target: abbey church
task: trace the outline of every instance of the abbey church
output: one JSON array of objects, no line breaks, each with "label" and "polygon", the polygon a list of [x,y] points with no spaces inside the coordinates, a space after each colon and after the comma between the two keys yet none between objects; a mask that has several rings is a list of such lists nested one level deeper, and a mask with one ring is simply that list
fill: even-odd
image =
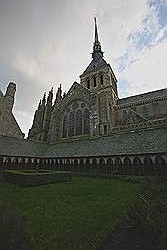
[{"label": "abbey church", "polygon": [[88,138],[97,138],[103,136],[109,136],[114,133],[118,133],[126,131],[133,131],[145,129],[152,129],[167,126],[167,89],[163,89],[121,99],[119,98],[117,88],[117,80],[111,66],[105,61],[99,40],[97,26],[95,19],[95,35],[92,56],[92,60],[80,77],[80,83],[74,82],[67,94],[62,94],[61,84],[57,91],[56,98],[53,103],[53,88],[49,93],[47,99],[45,93],[43,99],[39,103],[38,109],[36,110],[32,127],[29,131],[28,139],[52,143],[60,141],[73,140]]},{"label": "abbey church", "polygon": [[53,88],[49,91],[48,95],[44,94],[35,113],[32,126],[28,134],[28,138],[24,140],[24,136],[13,114],[13,107],[16,88],[16,84],[10,82],[4,95],[0,90],[0,166],[7,169],[16,168],[35,168],[37,163],[42,168],[63,170],[88,173],[100,175],[153,175],[157,176],[167,174],[167,89],[162,89],[120,99],[117,88],[117,80],[112,68],[104,59],[98,35],[97,25],[95,19],[95,33],[92,56],[92,60],[86,69],[80,76],[80,83],[74,82],[67,93],[63,93],[61,85],[58,88],[55,99],[53,99]]}]

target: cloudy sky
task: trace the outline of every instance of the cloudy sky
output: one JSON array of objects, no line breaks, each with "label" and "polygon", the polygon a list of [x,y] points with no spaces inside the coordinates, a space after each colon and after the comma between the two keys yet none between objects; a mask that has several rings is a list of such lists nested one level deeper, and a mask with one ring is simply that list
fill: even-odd
[{"label": "cloudy sky", "polygon": [[158,89],[167,87],[167,0],[142,0],[138,1],[130,0],[34,0],[0,0],[0,88],[4,93],[8,82],[13,81],[17,83],[16,104],[15,102],[14,113],[19,124],[23,132],[27,134],[28,130],[31,126],[34,112],[44,91],[48,92],[53,85],[55,93],[58,86],[61,82],[64,91],[68,91],[71,85],[75,81],[79,81],[79,77],[90,62],[93,43],[94,31],[93,17],[97,17],[99,36],[102,47],[105,52],[104,56],[108,63],[110,63],[118,79],[118,88],[120,97],[124,97]]}]

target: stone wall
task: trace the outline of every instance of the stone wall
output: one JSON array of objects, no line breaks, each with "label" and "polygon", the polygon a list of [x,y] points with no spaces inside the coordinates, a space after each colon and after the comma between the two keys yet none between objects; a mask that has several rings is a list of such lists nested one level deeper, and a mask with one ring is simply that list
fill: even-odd
[{"label": "stone wall", "polygon": [[0,135],[19,138],[24,138],[24,135],[21,130],[12,112],[14,102],[14,98],[16,89],[16,85],[13,83],[9,83],[8,87],[7,88],[6,94],[3,96],[2,91],[0,94]]}]

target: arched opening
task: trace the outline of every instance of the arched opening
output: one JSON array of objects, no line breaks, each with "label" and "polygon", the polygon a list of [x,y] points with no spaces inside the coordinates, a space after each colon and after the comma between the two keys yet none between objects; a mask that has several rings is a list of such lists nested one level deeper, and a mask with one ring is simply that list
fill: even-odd
[{"label": "arched opening", "polygon": [[98,171],[98,167],[97,160],[98,159],[94,158],[92,160],[92,171],[93,173],[97,173]]},{"label": "arched opening", "polygon": [[0,169],[3,169],[3,165],[4,167],[3,163],[3,159],[4,158],[0,157]]},{"label": "arched opening", "polygon": [[12,169],[19,169],[18,158],[14,158],[12,163],[11,166],[12,164]]},{"label": "arched opening", "polygon": [[133,161],[133,174],[136,175],[143,175],[144,174],[143,170],[143,166],[140,158],[136,156]]},{"label": "arched opening", "polygon": [[23,170],[27,168],[26,167],[25,158],[22,158],[20,162],[20,166],[22,170],[23,168]]},{"label": "arched opening", "polygon": [[105,163],[104,158],[100,158],[99,161],[99,173],[105,173]]},{"label": "arched opening", "polygon": [[89,173],[90,169],[90,159],[88,157],[86,160],[86,165],[85,163],[86,167],[85,165],[85,171]]},{"label": "arched opening", "polygon": [[131,172],[132,165],[131,161],[129,157],[125,157],[124,162],[124,175],[131,175],[132,171]]},{"label": "arched opening", "polygon": [[84,134],[89,134],[90,132],[90,116],[89,111],[90,110],[86,109],[84,111],[84,117],[83,115],[84,123]]},{"label": "arched opening", "polygon": [[88,78],[87,83],[87,88],[90,89],[90,80]]},{"label": "arched opening", "polygon": [[113,162],[112,158],[107,158],[107,174],[112,175],[113,173]]},{"label": "arched opening", "polygon": [[43,162],[43,159],[40,159],[39,162],[39,169],[43,169],[43,164],[44,166]]},{"label": "arched opening", "polygon": [[58,159],[56,157],[55,162],[54,166],[55,164],[55,170],[58,170]]},{"label": "arched opening", "polygon": [[71,170],[70,161],[68,158],[66,161],[66,171],[70,171]]},{"label": "arched opening", "polygon": [[74,114],[72,111],[69,116],[69,126],[68,133],[69,137],[70,137],[74,136],[74,132],[75,122]]},{"label": "arched opening", "polygon": [[128,119],[128,114],[126,110],[124,108],[123,113],[123,121],[126,123]]},{"label": "arched opening", "polygon": [[38,170],[39,166],[37,163],[37,159],[35,158],[33,161],[33,169]]},{"label": "arched opening", "polygon": [[79,109],[76,114],[76,135],[81,135],[82,133],[82,113]]},{"label": "arched opening", "polygon": [[154,171],[152,159],[148,156],[147,155],[144,159],[144,172],[146,176],[150,176],[154,174]]},{"label": "arched opening", "polygon": [[65,115],[63,121],[63,138],[66,138],[67,136],[67,115]]},{"label": "arched opening", "polygon": [[115,160],[115,169],[116,175],[121,175],[122,173],[122,162],[120,158],[118,156]]},{"label": "arched opening", "polygon": [[28,159],[27,168],[30,169],[32,168],[32,163],[31,158]]},{"label": "arched opening", "polygon": [[5,163],[5,169],[11,169],[12,167],[12,163],[11,158],[6,158]]},{"label": "arched opening", "polygon": [[59,161],[59,170],[63,170],[63,162],[61,158]]},{"label": "arched opening", "polygon": [[84,161],[82,157],[80,160],[80,172],[84,172]]},{"label": "arched opening", "polygon": [[74,172],[77,172],[78,170],[78,160],[76,159],[74,159]]},{"label": "arched opening", "polygon": [[54,170],[54,159],[50,159],[50,169],[53,170]]},{"label": "arched opening", "polygon": [[93,77],[93,82],[95,88],[97,85],[96,80],[96,76]]},{"label": "arched opening", "polygon": [[100,82],[102,86],[103,84],[103,75],[100,75]]},{"label": "arched opening", "polygon": [[149,114],[148,109],[145,105],[142,109],[143,116],[146,118],[150,117],[149,116]]},{"label": "arched opening", "polygon": [[165,164],[166,166],[165,161],[162,156],[157,155],[155,158],[155,167],[156,175],[161,176],[166,176],[167,174],[167,166],[166,168]]}]

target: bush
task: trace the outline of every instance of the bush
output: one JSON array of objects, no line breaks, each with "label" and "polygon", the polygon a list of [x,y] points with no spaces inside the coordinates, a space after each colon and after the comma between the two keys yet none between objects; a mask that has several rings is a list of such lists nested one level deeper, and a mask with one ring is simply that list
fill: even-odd
[{"label": "bush", "polygon": [[23,186],[32,186],[49,184],[59,182],[66,182],[71,181],[72,176],[71,173],[72,172],[54,171],[47,171],[49,172],[44,171],[40,172],[26,171],[27,172],[12,170],[6,170],[4,171],[3,172],[3,180],[12,184]]}]

